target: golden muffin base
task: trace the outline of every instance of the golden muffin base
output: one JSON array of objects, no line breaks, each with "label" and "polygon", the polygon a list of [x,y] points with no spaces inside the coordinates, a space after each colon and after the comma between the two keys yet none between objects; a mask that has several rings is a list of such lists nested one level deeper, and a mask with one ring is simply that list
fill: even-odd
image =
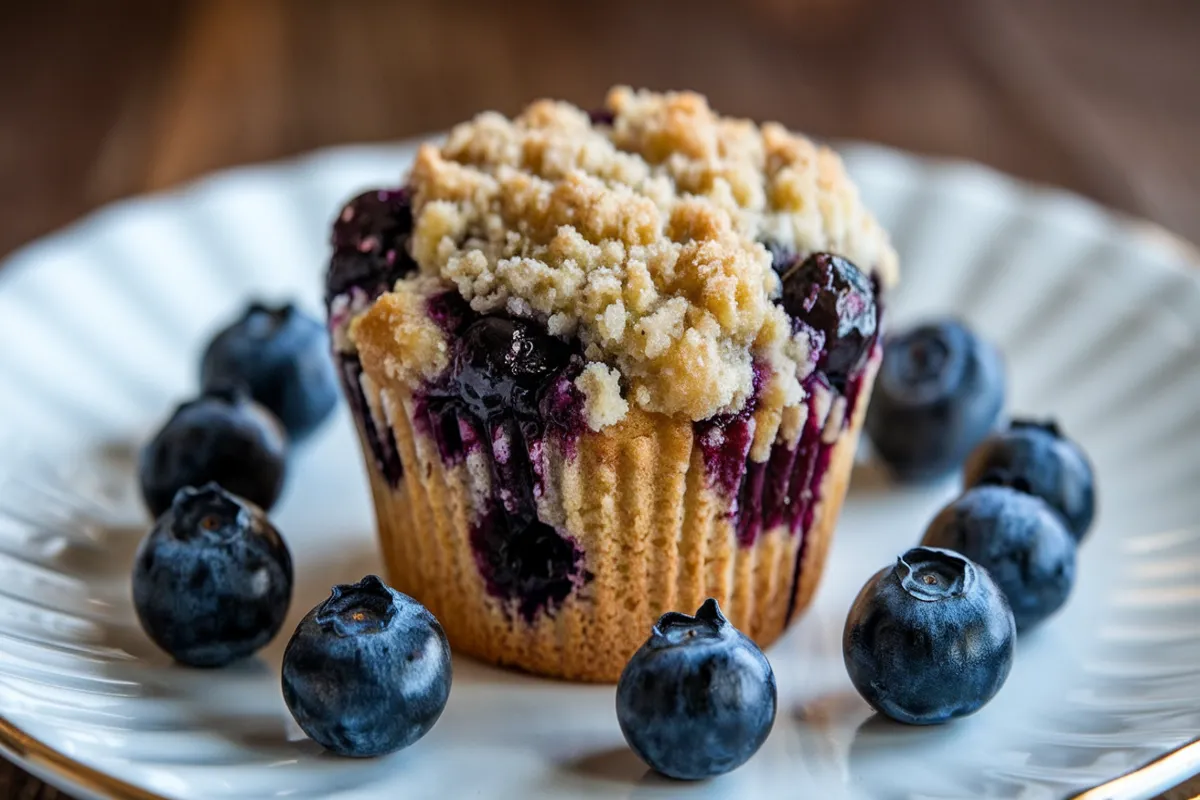
[{"label": "golden muffin base", "polygon": [[[366,453],[383,557],[391,585],[421,601],[438,617],[455,650],[497,664],[568,680],[613,682],[661,614],[673,610],[691,613],[709,596],[717,599],[728,620],[764,647],[774,642],[810,603],[817,589],[847,486],[878,360],[870,361],[852,420],[838,436],[818,492],[812,525],[806,534],[790,535],[785,525],[762,531],[751,546],[740,546],[725,497],[710,487],[708,473],[690,423],[638,412],[601,433],[583,434],[571,458],[558,451],[546,453],[545,493],[539,500],[539,517],[570,534],[584,554],[584,566],[592,576],[549,612],[539,612],[530,623],[486,590],[469,537],[479,498],[490,498],[486,464],[480,460],[446,466],[431,438],[413,428],[413,401],[364,381],[371,409],[391,426],[405,471],[398,488],[390,487]],[[797,548],[805,544],[798,579],[793,585]],[[794,609],[789,621],[787,612],[794,592]]]}]

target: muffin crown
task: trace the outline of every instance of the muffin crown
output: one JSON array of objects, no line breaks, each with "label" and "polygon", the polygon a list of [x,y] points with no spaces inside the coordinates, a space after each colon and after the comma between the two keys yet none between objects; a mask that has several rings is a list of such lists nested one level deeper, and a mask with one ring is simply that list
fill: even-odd
[{"label": "muffin crown", "polygon": [[650,412],[701,420],[742,411],[751,399],[771,414],[800,405],[806,393],[801,384],[815,363],[813,330],[795,323],[778,303],[782,287],[772,263],[825,251],[844,257],[885,288],[896,280],[897,260],[884,232],[862,205],[836,154],[771,122],[763,125],[716,115],[701,96],[690,93],[661,94],[616,88],[607,96],[606,111],[590,115],[568,104],[539,100],[512,120],[487,112],[453,129],[444,143],[420,148],[407,185],[412,197],[412,233],[409,250],[421,273],[404,279],[356,319],[349,335],[366,360],[380,358],[394,377],[416,385],[446,367],[448,344],[433,323],[416,318],[423,301],[452,285],[474,311],[539,319],[551,334],[580,339],[588,366],[577,380],[589,426],[596,429],[621,421],[631,405]]}]

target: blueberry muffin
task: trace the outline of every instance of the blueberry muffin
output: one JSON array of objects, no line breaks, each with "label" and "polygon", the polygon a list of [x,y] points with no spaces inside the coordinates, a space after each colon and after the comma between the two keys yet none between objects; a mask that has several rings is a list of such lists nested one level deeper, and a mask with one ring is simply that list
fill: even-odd
[{"label": "blueberry muffin", "polygon": [[870,388],[879,362],[882,299],[897,279],[897,258],[879,224],[865,211],[836,154],[780,127],[718,116],[696,93],[661,94],[616,88],[597,113],[550,101],[535,102],[513,120],[488,112],[452,130],[442,145],[423,145],[403,186],[361,194],[344,207],[335,225],[326,294],[335,355],[367,459],[385,565],[395,586],[430,607],[458,650],[492,662],[568,679],[613,681],[659,615],[716,598],[732,623],[764,646],[777,638],[814,595],[843,498]]}]

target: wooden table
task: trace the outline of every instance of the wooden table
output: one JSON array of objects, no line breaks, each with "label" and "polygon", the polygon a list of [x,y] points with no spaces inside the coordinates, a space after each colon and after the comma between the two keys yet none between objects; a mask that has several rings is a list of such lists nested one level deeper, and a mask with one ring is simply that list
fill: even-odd
[{"label": "wooden table", "polygon": [[[485,107],[513,113],[533,97],[553,96],[595,106],[611,83],[702,90],[722,112],[780,121],[822,137],[869,139],[919,152],[975,159],[1022,177],[1070,188],[1117,208],[1152,220],[1184,237],[1200,241],[1200,4],[1192,0],[969,0],[895,2],[859,0],[614,0],[592,3],[551,0],[384,2],[284,0],[80,0],[54,3],[5,3],[0,17],[0,255],[113,199],[168,186],[217,168],[293,154],[325,145],[398,138],[441,129]],[[0,796],[30,800],[60,795],[12,767],[0,770]],[[1200,794],[1198,781],[1170,795],[1173,800]]]}]

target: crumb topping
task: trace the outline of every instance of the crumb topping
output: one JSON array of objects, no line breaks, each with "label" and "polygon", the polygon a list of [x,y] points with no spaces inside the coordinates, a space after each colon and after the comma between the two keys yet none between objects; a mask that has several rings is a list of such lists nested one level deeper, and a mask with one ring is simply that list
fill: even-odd
[{"label": "crumb topping", "polygon": [[618,372],[602,363],[589,363],[573,383],[585,397],[584,409],[585,421],[594,432],[623,420],[628,410],[628,403],[621,395]]},{"label": "crumb topping", "polygon": [[396,291],[384,293],[368,309],[350,322],[349,337],[356,347],[361,360],[369,372],[386,375],[392,381],[411,386],[418,386],[425,382],[436,380],[450,364],[450,344],[443,332],[427,312],[426,300],[444,290],[439,280],[424,276],[399,282]]},{"label": "crumb topping", "polygon": [[590,364],[576,382],[587,399],[586,419],[594,430],[621,420],[631,403],[647,411],[698,419],[740,410],[753,391],[755,365],[768,370],[770,390],[761,399],[782,410],[804,399],[799,382],[811,368],[806,341],[797,341],[786,314],[773,301],[781,291],[766,244],[805,255],[819,250],[842,255],[889,287],[896,280],[897,258],[881,228],[863,207],[836,154],[773,123],[761,124],[717,116],[697,93],[649,93],[617,87],[606,98],[612,121],[593,125],[588,114],[566,103],[539,100],[513,120],[488,112],[453,129],[444,144],[421,146],[410,175],[414,221],[411,249],[422,275],[403,280],[355,323],[350,334],[356,345],[390,352],[389,374],[400,380],[426,379],[446,363],[446,341],[436,327],[412,320],[413,306],[403,297],[429,294],[417,284],[433,279],[451,282],[478,313],[501,311],[541,319],[552,334],[579,337]]}]

